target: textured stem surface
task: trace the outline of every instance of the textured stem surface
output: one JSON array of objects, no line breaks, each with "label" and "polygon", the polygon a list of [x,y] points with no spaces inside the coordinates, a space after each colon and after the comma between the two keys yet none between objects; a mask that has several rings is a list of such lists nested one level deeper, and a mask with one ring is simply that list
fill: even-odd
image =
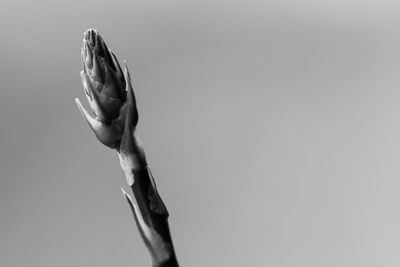
[{"label": "textured stem surface", "polygon": [[152,258],[153,266],[158,267],[175,267],[179,266],[177,260],[174,250],[173,244],[170,233],[168,221],[168,212],[162,200],[159,195],[152,175],[150,171],[149,167],[137,170],[131,170],[132,174],[126,173],[127,177],[133,175],[133,183],[131,186],[134,196],[133,200],[123,189],[123,192],[131,208],[140,233],[143,239],[145,244],[149,251]]}]

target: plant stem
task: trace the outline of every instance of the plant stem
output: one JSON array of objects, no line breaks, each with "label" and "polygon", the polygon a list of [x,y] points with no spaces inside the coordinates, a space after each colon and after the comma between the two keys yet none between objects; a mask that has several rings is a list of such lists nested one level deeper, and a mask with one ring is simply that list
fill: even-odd
[{"label": "plant stem", "polygon": [[[133,192],[134,198],[133,200],[124,190],[123,192],[131,208],[137,225],[142,238],[151,255],[152,261],[154,267],[179,267],[173,245],[168,222],[168,212],[161,198],[158,193],[153,177],[148,166],[138,169],[124,170],[128,181],[134,181],[130,185]],[[133,180],[127,178],[133,176]]]}]

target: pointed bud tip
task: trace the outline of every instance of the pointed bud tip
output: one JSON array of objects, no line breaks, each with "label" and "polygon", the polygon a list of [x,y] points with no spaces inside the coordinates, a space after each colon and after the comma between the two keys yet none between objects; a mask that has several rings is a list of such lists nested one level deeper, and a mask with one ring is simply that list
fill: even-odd
[{"label": "pointed bud tip", "polygon": [[92,48],[97,47],[95,46],[99,44],[99,42],[103,43],[102,39],[97,29],[91,28],[84,32],[84,37],[83,41],[88,44],[89,44]]},{"label": "pointed bud tip", "polygon": [[85,39],[89,37],[91,36],[89,35],[95,35],[99,34],[98,30],[94,28],[91,28],[87,29],[85,32],[84,30],[84,35]]}]

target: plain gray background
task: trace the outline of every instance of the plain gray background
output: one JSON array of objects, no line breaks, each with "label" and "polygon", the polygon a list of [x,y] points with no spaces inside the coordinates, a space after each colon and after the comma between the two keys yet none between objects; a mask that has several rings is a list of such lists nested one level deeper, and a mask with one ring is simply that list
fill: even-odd
[{"label": "plain gray background", "polygon": [[116,153],[104,147],[96,140],[76,108],[74,98],[79,97],[88,108],[80,80],[80,50],[84,29],[96,27],[120,60],[126,59],[133,73],[134,87],[140,111],[139,132],[161,194],[171,214],[170,225],[181,266],[288,266],[363,266],[399,266],[400,262],[400,140],[400,5],[398,1],[312,1],[49,1],[20,1],[2,0],[0,8],[0,165],[0,267],[105,266],[150,266],[150,258],[140,238],[127,204],[119,189],[126,184]]}]

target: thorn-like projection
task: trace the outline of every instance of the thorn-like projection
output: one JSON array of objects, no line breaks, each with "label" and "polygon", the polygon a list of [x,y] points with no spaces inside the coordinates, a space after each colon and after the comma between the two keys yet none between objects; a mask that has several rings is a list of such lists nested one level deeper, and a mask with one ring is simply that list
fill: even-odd
[{"label": "thorn-like projection", "polygon": [[134,201],[128,193],[121,187],[121,190],[122,192],[126,198],[130,206],[131,204],[132,208],[132,209],[135,214],[136,215],[137,215],[135,211],[139,209],[138,208],[136,201]]},{"label": "thorn-like projection", "polygon": [[147,226],[142,216],[139,208],[136,202],[132,200],[129,194],[125,192],[125,191],[122,187],[121,190],[129,204],[133,213],[141,235],[142,235],[144,241],[149,250],[152,257],[153,263],[161,263],[166,261],[170,259],[172,251],[172,245],[165,242],[161,236],[155,231]]},{"label": "thorn-like projection", "polygon": [[125,127],[127,127],[128,131],[128,132],[132,132],[136,126],[138,121],[138,112],[137,110],[136,101],[131,83],[131,79],[129,71],[127,65],[126,61],[124,59],[124,74],[126,86],[127,99],[127,103],[128,107],[127,112],[125,123]]},{"label": "thorn-like projection", "polygon": [[136,222],[138,226],[140,232],[145,241],[147,240],[148,242],[148,237],[147,239],[148,233],[146,234],[147,226],[144,221],[138,206],[137,204],[125,190],[121,187],[121,190],[129,204],[134,216]]},{"label": "thorn-like projection", "polygon": [[87,122],[92,130],[96,133],[102,126],[102,123],[98,120],[92,117],[86,110],[82,105],[79,99],[80,98],[75,98],[75,101],[80,111],[84,118]]},{"label": "thorn-like projection", "polygon": [[82,105],[79,99],[80,98],[75,98],[75,101],[81,113],[100,142],[101,142],[105,145],[111,148],[116,148],[119,144],[120,140],[118,138],[119,134],[118,132],[118,128],[117,128],[113,126],[108,126],[106,125],[98,119],[91,116]]},{"label": "thorn-like projection", "polygon": [[[128,155],[136,153],[131,149],[139,147],[134,143],[138,141],[133,134],[138,121],[138,113],[135,99],[133,91],[131,84],[131,80],[129,72],[125,60],[124,63],[125,63],[124,70],[124,75],[126,86],[126,91],[127,97],[125,105],[126,110],[125,115],[124,122],[123,120],[124,128],[123,133],[121,138],[120,151],[122,157],[127,160]],[[132,167],[136,164],[132,163]]]}]

